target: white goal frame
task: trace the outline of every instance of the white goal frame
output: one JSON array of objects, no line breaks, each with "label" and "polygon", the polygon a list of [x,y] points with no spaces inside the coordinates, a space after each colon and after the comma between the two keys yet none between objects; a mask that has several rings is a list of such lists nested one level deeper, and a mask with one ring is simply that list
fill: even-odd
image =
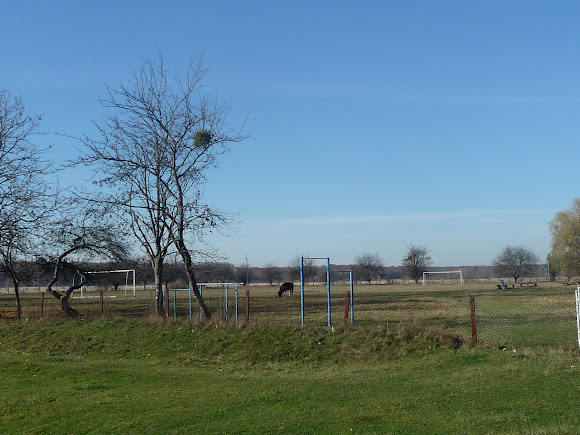
[{"label": "white goal frame", "polygon": [[423,285],[427,285],[427,275],[430,274],[450,274],[455,273],[459,274],[459,280],[461,285],[464,285],[464,281],[463,272],[460,270],[452,270],[448,271],[433,271],[423,272]]},{"label": "white goal frame", "polygon": [[[137,296],[136,295],[136,280],[135,269],[126,269],[122,270],[115,270],[103,271],[99,271],[83,272],[86,274],[97,274],[120,273],[126,273],[126,280],[124,289],[126,297],[127,293],[127,287],[129,284],[129,273],[132,273],[133,277],[132,282],[133,297]],[[81,289],[81,299],[83,296],[83,292],[85,285]]]}]

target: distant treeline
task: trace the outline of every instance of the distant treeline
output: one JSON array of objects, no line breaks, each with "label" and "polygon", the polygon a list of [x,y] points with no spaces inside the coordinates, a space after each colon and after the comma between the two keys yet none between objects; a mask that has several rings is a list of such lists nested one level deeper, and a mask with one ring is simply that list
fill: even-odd
[{"label": "distant treeline", "polygon": [[[298,282],[300,278],[299,267],[290,265],[281,267],[270,265],[259,267],[244,264],[237,266],[227,262],[208,262],[198,264],[196,278],[198,283],[216,282],[220,283],[231,282],[256,284],[277,285],[286,281]],[[89,272],[99,272],[117,270],[135,270],[136,285],[142,288],[146,288],[154,283],[152,269],[146,260],[122,262],[94,263],[87,262],[81,265],[82,270]],[[115,289],[128,283],[132,284],[132,273],[89,273],[87,282],[88,286],[102,286]],[[493,266],[450,266],[448,267],[430,267],[428,271],[462,270],[465,281],[499,278]],[[23,263],[27,270],[25,286],[37,287],[42,290],[51,277],[52,271],[40,261]],[[163,269],[163,283],[166,288],[187,287],[187,278],[180,262],[166,262]],[[346,283],[349,279],[348,271],[352,270],[355,282],[367,282],[357,271],[357,265],[339,265],[331,264],[331,281]],[[383,267],[373,282],[385,284],[407,279],[402,266]],[[307,283],[314,282],[326,282],[326,265],[310,265],[305,271]],[[535,272],[530,278],[547,278],[547,271],[544,266],[538,265]],[[63,269],[63,281],[72,283],[75,278],[74,271]],[[6,275],[0,275],[0,286],[7,287],[11,284]],[[456,279],[456,276],[443,276],[435,278]]]}]

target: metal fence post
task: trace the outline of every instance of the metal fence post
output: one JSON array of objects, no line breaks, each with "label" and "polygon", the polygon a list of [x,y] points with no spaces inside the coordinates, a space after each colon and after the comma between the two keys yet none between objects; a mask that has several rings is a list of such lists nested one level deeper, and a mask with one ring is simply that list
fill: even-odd
[{"label": "metal fence post", "polygon": [[304,264],[303,266],[304,261],[304,257],[300,257],[300,271],[301,293],[301,325],[304,326],[305,322],[305,316],[304,297]]},{"label": "metal fence post", "polygon": [[[200,295],[203,299],[203,285],[198,286]],[[200,323],[203,319],[203,311],[200,306]]]},{"label": "metal fence post", "polygon": [[236,282],[235,287],[235,322],[238,323],[238,285]]},{"label": "metal fence post", "polygon": [[164,293],[165,309],[165,317],[168,318],[169,316],[169,291],[166,289]]},{"label": "metal fence post", "polygon": [[330,258],[327,258],[327,295],[328,315],[328,327],[331,327],[331,293],[330,272]]},{"label": "metal fence post", "polygon": [[228,285],[226,282],[225,287],[225,320],[227,323],[229,319],[228,310]]},{"label": "metal fence post", "polygon": [[173,290],[174,314],[174,319],[177,320],[177,297],[176,299],[177,290],[175,289]]}]

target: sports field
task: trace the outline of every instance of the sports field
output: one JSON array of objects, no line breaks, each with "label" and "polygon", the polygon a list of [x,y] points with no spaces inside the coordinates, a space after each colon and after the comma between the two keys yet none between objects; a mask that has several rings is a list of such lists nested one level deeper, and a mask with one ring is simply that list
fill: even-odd
[{"label": "sports field", "polygon": [[[436,330],[459,335],[466,341],[470,341],[472,336],[470,297],[475,297],[475,323],[478,342],[487,346],[577,348],[577,339],[574,286],[541,282],[534,285],[518,286],[502,291],[493,283],[440,284],[354,285],[353,306],[347,306],[349,286],[344,284],[332,284],[330,299],[330,325],[342,328],[345,324],[356,327],[379,327],[394,333],[414,328]],[[204,287],[203,295],[214,316],[214,321],[222,324],[260,326],[302,327],[302,312],[305,327],[328,327],[329,317],[327,286],[323,285],[307,285],[302,300],[299,286],[292,296],[277,297],[277,286],[237,286],[230,285],[226,291],[225,286]],[[116,292],[103,292],[103,318],[147,318],[153,314],[153,291],[138,290],[134,298],[131,291],[120,290]],[[167,299],[169,317],[181,320],[190,320],[196,325],[204,321],[193,299],[190,311],[189,292],[170,290]],[[83,298],[77,297],[71,302],[85,318],[100,317],[99,291],[86,291]],[[23,293],[24,318],[39,319],[41,301],[39,292]],[[14,295],[0,293],[0,314],[7,319],[14,318]],[[56,299],[46,297],[43,306],[43,319],[58,319],[62,316]]]},{"label": "sports field", "polygon": [[580,415],[575,407],[580,399],[580,359],[577,350],[561,348],[499,348],[462,344],[456,336],[436,330],[387,331],[384,326],[352,328],[248,327],[205,325],[196,327],[186,321],[155,321],[151,319],[101,319],[6,322],[0,324],[0,365],[3,371],[0,386],[0,433],[198,433],[209,434],[238,433],[360,433],[503,433],[579,433]]}]

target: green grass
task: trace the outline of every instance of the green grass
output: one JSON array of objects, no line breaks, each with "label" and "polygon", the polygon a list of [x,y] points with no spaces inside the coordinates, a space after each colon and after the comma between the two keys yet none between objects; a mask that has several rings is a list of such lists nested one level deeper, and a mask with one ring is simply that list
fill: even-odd
[{"label": "green grass", "polygon": [[[355,286],[355,326],[368,328],[381,327],[393,332],[416,327],[442,330],[468,338],[471,333],[469,297],[475,295],[478,338],[486,345],[514,347],[571,347],[576,345],[577,339],[573,288],[559,284],[540,283],[538,287],[519,287],[499,291],[493,283],[468,283],[463,286],[452,284],[427,286],[411,284]],[[240,287],[238,298],[238,322],[245,323],[246,289],[250,295],[250,326],[282,326],[294,328],[301,326],[301,304],[299,290],[291,297],[277,298],[276,286]],[[106,318],[145,318],[152,315],[153,301],[152,292],[139,291],[136,298],[125,296],[123,292],[106,292],[104,310]],[[326,286],[307,286],[305,294],[305,320],[307,326],[322,327],[328,323]],[[332,323],[336,328],[344,325],[344,317],[346,285],[332,285]],[[216,319],[225,319],[224,288],[204,288],[204,296]],[[88,292],[89,298],[71,300],[72,304],[87,318],[99,317],[98,297]],[[38,293],[23,293],[24,318],[36,319],[40,317],[40,297]],[[0,313],[3,318],[14,318],[13,295],[1,294],[0,299]],[[63,316],[55,299],[46,297],[44,309],[44,319],[59,319]],[[186,320],[189,315],[187,292],[177,292],[177,317]],[[235,309],[234,288],[229,288],[228,317],[230,323],[235,323]],[[193,322],[200,322],[199,309],[193,307]],[[170,316],[174,314],[173,292],[170,296]]]},{"label": "green grass", "polygon": [[458,336],[440,329],[410,328],[387,332],[385,325],[346,329],[273,327],[247,328],[190,325],[186,322],[156,322],[149,320],[83,320],[11,322],[0,324],[0,433],[339,433],[579,433],[580,417],[575,407],[580,399],[580,359],[577,352],[564,348],[505,349],[463,346]]}]

